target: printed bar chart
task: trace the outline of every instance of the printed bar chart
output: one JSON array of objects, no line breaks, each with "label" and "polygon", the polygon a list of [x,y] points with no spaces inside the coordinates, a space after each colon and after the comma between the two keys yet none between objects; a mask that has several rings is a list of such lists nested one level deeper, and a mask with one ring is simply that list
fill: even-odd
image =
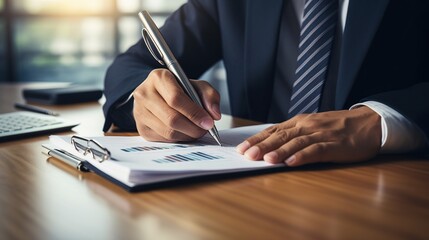
[{"label": "printed bar chart", "polygon": [[204,161],[220,159],[223,159],[223,157],[219,156],[212,155],[198,151],[196,152],[192,152],[185,154],[179,154],[169,155],[162,158],[153,160],[154,162],[163,164],[166,163],[172,163],[187,162]]},{"label": "printed bar chart", "polygon": [[134,147],[122,148],[121,151],[129,153],[134,152],[144,152],[155,151],[166,150],[179,149],[183,149],[192,147],[205,146],[202,144],[195,144],[191,145],[181,144],[173,144],[175,145],[159,146],[140,146]]}]

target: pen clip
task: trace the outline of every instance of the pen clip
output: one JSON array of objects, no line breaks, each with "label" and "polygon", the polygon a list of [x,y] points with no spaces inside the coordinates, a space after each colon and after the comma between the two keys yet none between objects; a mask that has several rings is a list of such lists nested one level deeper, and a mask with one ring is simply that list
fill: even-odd
[{"label": "pen clip", "polygon": [[149,37],[151,41],[156,48],[162,59],[163,57],[163,56],[157,45],[154,42],[151,36],[146,30],[145,28],[142,28],[141,34],[144,41],[149,51],[155,60],[162,65],[165,65],[165,63],[157,57],[152,48],[148,38]]}]

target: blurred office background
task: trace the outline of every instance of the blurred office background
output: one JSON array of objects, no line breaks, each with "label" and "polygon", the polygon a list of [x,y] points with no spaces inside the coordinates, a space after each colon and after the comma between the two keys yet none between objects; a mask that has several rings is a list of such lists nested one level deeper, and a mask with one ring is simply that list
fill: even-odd
[{"label": "blurred office background", "polygon": [[162,24],[165,18],[169,13],[183,4],[184,0],[30,0],[0,0],[1,18],[0,26],[1,45],[2,65],[1,69],[2,75],[2,81],[25,82],[32,81],[45,81],[90,82],[100,80],[100,73],[103,73],[115,55],[125,50],[140,38],[140,25],[136,13],[144,7],[152,12],[156,19],[158,24]]},{"label": "blurred office background", "polygon": [[[106,69],[116,55],[124,51],[140,38],[141,25],[136,14],[143,9],[150,11],[158,25],[161,26],[169,14],[183,4],[187,0],[0,0],[0,82],[66,82],[82,84],[102,85]],[[221,91],[226,87],[222,80],[225,78],[225,77],[220,63],[203,77],[211,80],[213,85]],[[228,107],[223,102],[222,110],[228,113]],[[223,98],[227,100],[226,94]]]}]

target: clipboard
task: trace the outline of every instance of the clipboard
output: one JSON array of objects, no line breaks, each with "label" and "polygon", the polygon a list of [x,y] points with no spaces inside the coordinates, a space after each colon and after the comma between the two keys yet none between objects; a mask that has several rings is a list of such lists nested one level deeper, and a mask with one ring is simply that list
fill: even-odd
[{"label": "clipboard", "polygon": [[[140,137],[108,137],[89,138],[78,136],[50,136],[50,143],[42,146],[48,150],[48,154],[75,167],[79,166],[80,171],[91,171],[130,192],[138,192],[177,185],[208,181],[219,179],[233,178],[259,174],[283,171],[287,169],[284,164],[270,164],[263,161],[251,161],[246,159],[241,155],[235,152],[235,144],[269,126],[270,125],[255,125],[257,126],[244,127],[220,131],[224,140],[233,139],[228,144],[230,148],[226,147],[220,152],[218,145],[207,135],[197,142],[187,144],[181,143],[176,144],[149,142]],[[76,162],[66,161],[65,156],[73,157]],[[77,139],[84,139],[88,144],[74,141]],[[65,155],[53,154],[59,151]]]}]

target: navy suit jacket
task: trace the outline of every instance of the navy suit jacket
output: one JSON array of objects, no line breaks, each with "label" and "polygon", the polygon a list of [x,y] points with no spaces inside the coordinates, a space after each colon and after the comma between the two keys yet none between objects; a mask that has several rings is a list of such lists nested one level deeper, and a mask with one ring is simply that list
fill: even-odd
[{"label": "navy suit jacket", "polygon": [[[356,103],[368,100],[378,101],[391,107],[419,126],[428,138],[429,130],[429,0],[350,0],[346,25],[343,35],[338,74],[335,92],[335,109],[346,109]],[[274,72],[279,35],[280,23],[284,0],[191,0],[170,16],[161,30],[176,57],[189,77],[195,79],[219,60],[223,60],[226,68],[231,110],[233,116],[266,122],[273,88]],[[143,42],[139,42],[117,58],[108,70],[105,82],[105,93],[107,100],[103,108],[106,118],[105,131],[113,122],[124,129],[136,129],[131,115],[132,103],[120,111],[114,107],[126,98],[146,77],[152,69],[160,67],[147,50]]]}]

